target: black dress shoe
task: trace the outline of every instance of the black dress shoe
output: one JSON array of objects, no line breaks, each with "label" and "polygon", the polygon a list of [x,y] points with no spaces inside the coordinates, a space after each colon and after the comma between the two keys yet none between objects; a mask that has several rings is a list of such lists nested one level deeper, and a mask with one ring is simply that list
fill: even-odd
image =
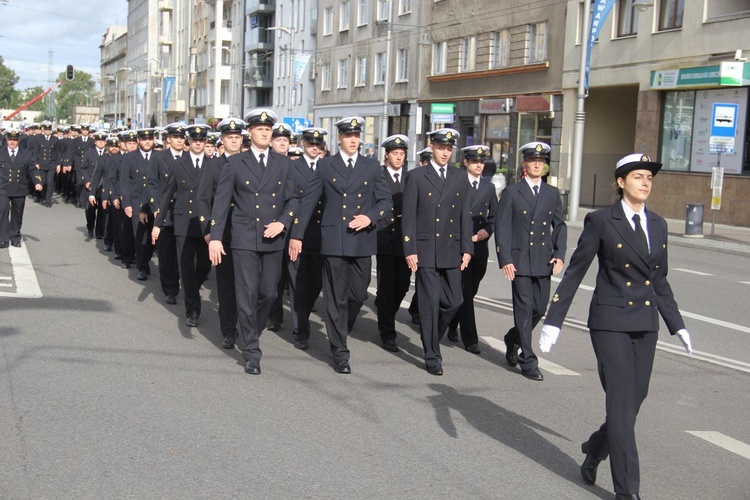
[{"label": "black dress shoe", "polygon": [[526,370],[522,370],[522,375],[527,378],[531,380],[538,381],[543,381],[544,378],[541,372],[538,368],[531,368],[533,369]]},{"label": "black dress shoe", "polygon": [[582,464],[580,469],[582,477],[585,483],[591,485],[595,484],[597,476],[597,470],[601,461],[592,454],[588,454],[588,442],[582,444],[582,452],[586,454],[584,461]]},{"label": "black dress shoe", "polygon": [[175,296],[170,294],[171,295],[166,295],[165,302],[165,303],[170,305],[174,305],[178,302],[177,301]]},{"label": "black dress shoe", "polygon": [[383,348],[388,351],[391,352],[399,352],[399,348],[397,345],[396,341],[393,339],[388,339],[383,341]]},{"label": "black dress shoe", "polygon": [[257,359],[252,359],[247,361],[244,368],[245,373],[253,375],[261,375],[260,361]]},{"label": "black dress shoe", "polygon": [[224,349],[233,349],[235,345],[235,337],[231,336],[225,336],[222,341],[221,346]]},{"label": "black dress shoe", "polygon": [[335,372],[342,374],[351,374],[351,368],[348,362],[349,361],[339,361],[341,362],[336,363],[334,367]]},{"label": "black dress shoe", "polygon": [[94,233],[93,230],[89,230],[87,233],[87,235],[89,238],[93,238],[94,237]]},{"label": "black dress shoe", "polygon": [[517,366],[518,362],[518,351],[519,347],[515,344],[511,345],[506,344],[506,351],[505,355],[506,361],[511,367]]},{"label": "black dress shoe", "polygon": [[618,494],[620,493],[616,494],[616,500],[640,500],[640,496],[637,494]]},{"label": "black dress shoe", "polygon": [[194,316],[191,316],[186,319],[186,325],[189,327],[197,327],[198,325],[198,317]]},{"label": "black dress shoe", "polygon": [[448,333],[447,334],[448,339],[453,342],[457,342],[458,340],[458,334],[457,330],[455,330],[449,329]]},{"label": "black dress shoe", "polygon": [[443,374],[443,370],[441,365],[434,365],[432,366],[427,366],[426,370],[429,374],[437,376],[442,376]]},{"label": "black dress shoe", "polygon": [[122,260],[122,255],[120,254],[115,254],[114,259],[117,260]]},{"label": "black dress shoe", "polygon": [[105,244],[104,250],[106,251],[104,252],[111,252],[113,248],[113,245],[111,244]]},{"label": "black dress shoe", "polygon": [[269,331],[276,332],[280,331],[281,327],[281,323],[276,321],[273,321],[269,320],[266,327]]},{"label": "black dress shoe", "polygon": [[294,348],[301,350],[307,350],[309,346],[308,344],[308,340],[304,339],[295,339],[294,342]]},{"label": "black dress shoe", "polygon": [[473,354],[479,355],[481,352],[477,344],[471,344],[467,346],[466,346],[465,350]]},{"label": "black dress shoe", "polygon": [[121,268],[126,269],[130,269],[132,264],[123,262],[121,265]]},{"label": "black dress shoe", "polygon": [[411,314],[411,320],[412,324],[419,325],[420,325],[420,321],[419,316],[418,314]]},{"label": "black dress shoe", "polygon": [[10,244],[14,247],[20,248],[22,246],[21,242],[13,242]]},{"label": "black dress shoe", "polygon": [[8,248],[8,242],[0,242],[0,249]]},{"label": "black dress shoe", "polygon": [[137,275],[136,279],[140,281],[146,281],[148,278],[148,274],[144,271],[139,271]]}]

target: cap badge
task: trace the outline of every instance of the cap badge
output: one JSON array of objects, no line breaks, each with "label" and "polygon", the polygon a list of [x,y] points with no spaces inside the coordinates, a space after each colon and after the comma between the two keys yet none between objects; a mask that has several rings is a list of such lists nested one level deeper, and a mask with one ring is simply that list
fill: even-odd
[{"label": "cap badge", "polygon": [[351,125],[351,126],[355,127],[358,126],[358,121],[356,119],[352,119],[350,123]]},{"label": "cap badge", "polygon": [[641,162],[650,162],[650,158],[646,155],[643,155],[641,158]]},{"label": "cap badge", "polygon": [[537,144],[535,148],[535,149],[537,152],[541,152],[543,149],[543,148],[542,144]]},{"label": "cap badge", "polygon": [[314,137],[319,137],[320,134],[319,131],[315,130],[317,131],[314,131],[313,136]]},{"label": "cap badge", "polygon": [[396,145],[397,144],[400,144],[401,143],[401,139],[397,137],[395,140]]},{"label": "cap badge", "polygon": [[280,124],[278,128],[281,132],[285,131],[285,128],[283,124]]},{"label": "cap badge", "polygon": [[267,120],[268,116],[266,112],[264,112],[266,111],[262,112],[261,116],[261,120]]},{"label": "cap badge", "polygon": [[480,155],[484,153],[484,152],[483,148],[479,147],[477,150],[477,154],[481,154]]},{"label": "cap badge", "polygon": [[195,133],[201,133],[202,131],[201,127],[196,127],[195,131],[197,132]]},{"label": "cap badge", "polygon": [[451,139],[452,138],[452,134],[451,132],[447,132],[445,135],[445,136],[447,139]]},{"label": "cap badge", "polygon": [[236,123],[233,119],[230,123],[230,128],[234,128],[236,127]]}]

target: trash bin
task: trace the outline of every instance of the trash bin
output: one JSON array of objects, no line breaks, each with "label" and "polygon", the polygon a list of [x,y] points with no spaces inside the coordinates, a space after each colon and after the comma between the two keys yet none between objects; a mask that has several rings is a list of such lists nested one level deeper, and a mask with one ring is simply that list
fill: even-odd
[{"label": "trash bin", "polygon": [[685,230],[684,237],[703,238],[703,224],[704,204],[686,204]]}]

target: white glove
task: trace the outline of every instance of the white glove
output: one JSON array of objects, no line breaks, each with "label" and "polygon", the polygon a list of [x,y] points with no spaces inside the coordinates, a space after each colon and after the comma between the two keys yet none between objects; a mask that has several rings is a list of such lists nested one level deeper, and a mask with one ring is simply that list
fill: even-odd
[{"label": "white glove", "polygon": [[540,350],[544,353],[548,353],[557,340],[560,332],[560,328],[549,325],[544,324],[542,328],[539,344]]},{"label": "white glove", "polygon": [[682,329],[676,332],[676,333],[683,345],[686,351],[691,356],[693,352],[692,345],[690,335],[686,329]]}]

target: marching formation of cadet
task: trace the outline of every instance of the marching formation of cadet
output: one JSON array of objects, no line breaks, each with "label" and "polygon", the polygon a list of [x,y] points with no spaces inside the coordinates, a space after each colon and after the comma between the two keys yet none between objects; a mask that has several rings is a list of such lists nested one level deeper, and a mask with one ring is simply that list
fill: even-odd
[{"label": "marching formation of cadet", "polygon": [[[396,317],[414,274],[417,286],[409,312],[420,329],[427,371],[435,376],[443,373],[440,343],[444,335],[457,342],[459,331],[465,350],[480,355],[473,301],[488,265],[488,240],[494,233],[504,273],[516,263],[513,286],[516,326],[506,337],[508,363],[515,364],[519,347],[524,376],[535,366],[529,333],[546,307],[549,275],[563,265],[565,233],[556,190],[541,183],[535,167],[549,151],[547,144],[531,143],[520,148],[528,175],[518,186],[528,187],[529,193],[509,189],[499,206],[490,178],[482,175],[485,162],[491,157],[489,147],[476,145],[461,149],[462,170],[449,165],[460,134],[449,127],[428,133],[430,145],[418,153],[420,167],[407,170],[408,137],[398,134],[383,139],[384,165],[361,153],[364,119],[351,116],[336,122],[338,151],[329,154],[326,129],[310,127],[297,136],[269,109],[254,109],[244,117],[222,119],[215,132],[206,125],[169,124],[163,129],[116,130],[112,135],[77,124],[52,134],[52,123],[45,122],[20,145],[23,135],[14,130],[4,136],[0,159],[2,172],[0,246],[20,245],[23,204],[29,192],[44,206],[52,206],[52,191],[85,210],[86,238],[100,240],[126,270],[136,266],[136,280],[149,280],[153,253],[158,252],[159,279],[166,304],[175,305],[181,293],[187,327],[197,327],[202,313],[200,289],[215,265],[222,348],[241,347],[247,374],[260,374],[262,330],[279,331],[284,318],[283,298],[288,295],[294,348],[309,349],[311,315],[321,291],[324,297],[320,315],[324,320],[335,372],[352,373],[347,337],[354,329],[370,283],[373,255],[376,261],[378,334],[385,351],[399,352]],[[526,245],[515,244],[516,233],[535,234],[522,224],[541,224],[536,237]],[[545,260],[541,276],[527,272],[524,263]],[[531,185],[542,186],[537,203]],[[540,299],[527,307],[526,294]],[[512,263],[506,255],[513,246]]]}]

